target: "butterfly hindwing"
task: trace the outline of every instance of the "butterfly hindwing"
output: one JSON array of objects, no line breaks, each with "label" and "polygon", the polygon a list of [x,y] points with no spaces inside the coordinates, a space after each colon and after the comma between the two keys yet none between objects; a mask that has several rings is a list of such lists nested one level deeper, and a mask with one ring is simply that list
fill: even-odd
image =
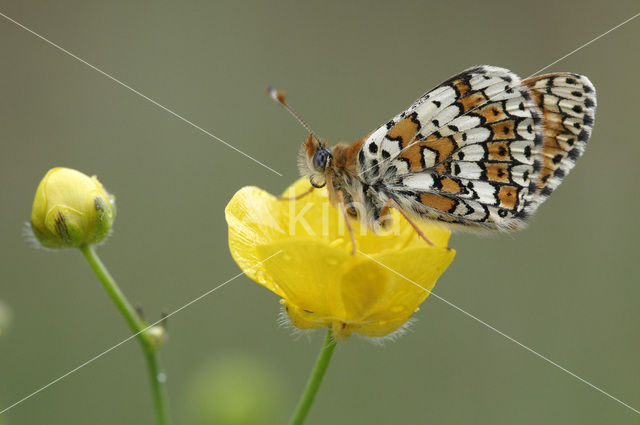
[{"label": "butterfly hindwing", "polygon": [[525,209],[533,211],[541,203],[554,191],[573,167],[584,151],[593,129],[596,104],[596,94],[594,86],[587,77],[575,74],[565,73],[553,73],[524,80],[522,84],[529,88],[534,101],[543,114],[543,141],[536,166],[540,168],[537,180],[530,190],[532,194]]}]

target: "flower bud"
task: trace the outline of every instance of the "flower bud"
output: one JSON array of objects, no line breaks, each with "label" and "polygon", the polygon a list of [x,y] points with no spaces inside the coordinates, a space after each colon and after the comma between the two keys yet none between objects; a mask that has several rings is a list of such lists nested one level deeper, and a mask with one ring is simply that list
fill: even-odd
[{"label": "flower bud", "polygon": [[98,243],[106,237],[111,229],[115,214],[115,206],[113,198],[106,192],[96,176],[90,177],[73,169],[58,167],[48,171],[38,186],[34,199],[31,218],[31,228],[36,238],[44,247],[51,248],[78,247],[82,245]]}]

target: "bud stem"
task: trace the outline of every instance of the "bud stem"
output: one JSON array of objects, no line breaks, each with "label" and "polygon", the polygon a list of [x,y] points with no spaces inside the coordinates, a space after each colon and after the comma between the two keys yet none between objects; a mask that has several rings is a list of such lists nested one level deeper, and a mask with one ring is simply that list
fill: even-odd
[{"label": "bud stem", "polygon": [[295,411],[288,425],[302,425],[308,414],[324,377],[336,346],[336,341],[333,339],[331,327],[329,326],[323,345],[322,349],[317,359],[316,363],[303,394]]},{"label": "bud stem", "polygon": [[149,327],[140,317],[124,295],[100,259],[91,245],[83,245],[79,248],[109,296],[112,300],[137,338],[143,351],[147,365],[151,383],[152,394],[156,413],[157,423],[160,425],[170,425],[171,422],[169,416],[164,383],[166,379],[164,374],[161,369],[157,354],[157,348],[148,337],[145,332]]}]

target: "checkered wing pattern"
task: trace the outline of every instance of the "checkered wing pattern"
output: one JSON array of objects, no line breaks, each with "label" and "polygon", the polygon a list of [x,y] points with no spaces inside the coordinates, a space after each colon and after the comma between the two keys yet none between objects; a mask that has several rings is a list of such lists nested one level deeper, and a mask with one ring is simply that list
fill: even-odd
[{"label": "checkered wing pattern", "polygon": [[595,107],[595,90],[586,77],[564,73],[544,75],[523,81],[506,69],[489,66],[479,66],[464,71],[424,95],[407,109],[366,138],[358,155],[358,175],[367,185],[375,188],[386,198],[393,199],[403,210],[416,216],[471,227],[507,230],[524,227],[527,219],[561,182],[583,151],[591,132]]}]

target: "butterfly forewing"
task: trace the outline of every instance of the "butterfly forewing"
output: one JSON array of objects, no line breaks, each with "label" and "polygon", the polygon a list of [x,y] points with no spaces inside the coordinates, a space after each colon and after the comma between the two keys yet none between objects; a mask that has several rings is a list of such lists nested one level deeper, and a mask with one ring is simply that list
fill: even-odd
[{"label": "butterfly forewing", "polygon": [[366,139],[358,156],[358,172],[361,179],[395,201],[405,211],[421,217],[469,226],[502,229],[522,228],[525,220],[562,180],[583,150],[591,130],[595,105],[595,92],[586,77],[558,74],[538,77],[521,82],[517,76],[506,69],[488,66],[479,66],[460,73],[426,94]]}]

